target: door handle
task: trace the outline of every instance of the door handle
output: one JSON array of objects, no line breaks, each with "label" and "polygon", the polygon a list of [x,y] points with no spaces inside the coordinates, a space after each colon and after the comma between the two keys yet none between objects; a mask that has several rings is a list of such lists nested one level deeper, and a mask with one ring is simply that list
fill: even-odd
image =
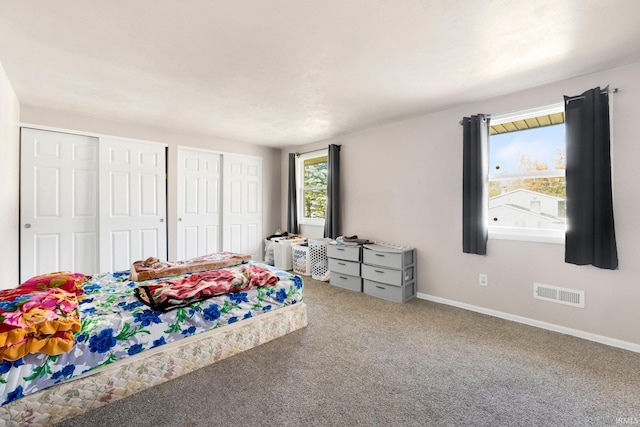
[{"label": "door handle", "polygon": [[182,218],[178,218],[178,221],[182,221]]},{"label": "door handle", "polygon": [[164,218],[160,218],[160,222],[164,222]]},{"label": "door handle", "polygon": [[31,228],[31,224],[28,223],[24,225],[24,228],[28,228],[27,229]]}]

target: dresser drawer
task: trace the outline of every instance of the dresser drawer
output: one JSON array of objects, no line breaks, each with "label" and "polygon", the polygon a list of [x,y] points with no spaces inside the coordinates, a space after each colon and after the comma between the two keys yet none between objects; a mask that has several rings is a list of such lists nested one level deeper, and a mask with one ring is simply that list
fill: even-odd
[{"label": "dresser drawer", "polygon": [[362,278],[378,282],[396,286],[402,286],[402,271],[380,267],[363,264],[362,267]]},{"label": "dresser drawer", "polygon": [[401,269],[403,267],[415,264],[415,249],[411,248],[399,249],[391,248],[376,244],[366,244],[363,248],[363,263],[385,267]]},{"label": "dresser drawer", "polygon": [[402,261],[403,257],[401,253],[397,253],[381,252],[368,249],[365,248],[363,251],[363,262],[366,264],[395,268],[401,268],[403,264]]},{"label": "dresser drawer", "polygon": [[362,290],[362,278],[339,273],[336,273],[332,271],[330,277],[330,284],[354,291],[361,292]]},{"label": "dresser drawer", "polygon": [[416,296],[415,282],[411,282],[403,286],[391,286],[387,284],[377,282],[365,279],[363,281],[363,293],[376,297],[399,303],[403,303]]},{"label": "dresser drawer", "polygon": [[327,244],[327,256],[331,258],[336,258],[344,260],[353,261],[359,262],[361,254],[361,246],[347,246],[343,245]]},{"label": "dresser drawer", "polygon": [[328,261],[329,270],[333,273],[335,272],[349,275],[354,276],[360,276],[360,262],[347,261],[339,259],[329,258]]}]

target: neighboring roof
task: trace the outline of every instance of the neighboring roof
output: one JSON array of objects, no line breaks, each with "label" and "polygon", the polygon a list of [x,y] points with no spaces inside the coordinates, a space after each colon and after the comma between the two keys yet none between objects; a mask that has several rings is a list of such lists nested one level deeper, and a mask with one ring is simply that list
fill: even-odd
[{"label": "neighboring roof", "polygon": [[541,193],[533,191],[526,189],[516,189],[490,198],[490,200],[494,200],[499,198],[508,196],[520,192],[528,193],[533,196],[538,197],[544,197],[553,199],[557,201],[564,201],[565,199],[554,196]]},{"label": "neighboring roof", "polygon": [[502,205],[497,205],[489,208],[489,212],[493,209],[501,208],[505,208],[511,210],[517,211],[541,218],[547,220],[551,220],[560,223],[565,223],[565,218],[561,217],[540,212],[533,211],[530,209],[523,207],[519,205],[511,204],[500,204]]},{"label": "neighboring roof", "polygon": [[505,133],[553,125],[564,123],[565,119],[564,111],[552,114],[548,114],[531,118],[530,119],[520,120],[490,126],[490,135]]}]

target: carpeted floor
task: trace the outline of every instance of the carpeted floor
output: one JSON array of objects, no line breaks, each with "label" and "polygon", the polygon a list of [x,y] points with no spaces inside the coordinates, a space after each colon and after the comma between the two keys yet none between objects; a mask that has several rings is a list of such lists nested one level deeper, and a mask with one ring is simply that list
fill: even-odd
[{"label": "carpeted floor", "polygon": [[66,426],[360,426],[611,426],[640,424],[640,354],[635,353],[520,324],[422,300],[413,300],[405,304],[396,304],[306,278],[305,298],[309,311],[309,327],[192,373],[58,424]]}]

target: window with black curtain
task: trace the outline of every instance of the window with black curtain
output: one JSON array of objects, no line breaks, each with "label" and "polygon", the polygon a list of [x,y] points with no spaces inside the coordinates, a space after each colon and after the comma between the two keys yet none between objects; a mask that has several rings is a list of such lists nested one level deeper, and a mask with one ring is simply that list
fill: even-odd
[{"label": "window with black curtain", "polygon": [[487,198],[488,190],[488,145],[490,116],[483,114],[479,114],[469,117],[464,117],[462,122],[463,128],[463,253],[486,255],[488,232],[487,222],[488,210]]},{"label": "window with black curtain", "polygon": [[618,261],[613,209],[609,104],[609,94],[608,87],[603,90],[597,87],[575,97],[565,96],[565,120],[567,151],[567,168],[566,172],[567,194],[566,212],[567,220],[567,230],[565,238],[565,262],[579,265],[591,265],[605,269],[618,269]]}]

